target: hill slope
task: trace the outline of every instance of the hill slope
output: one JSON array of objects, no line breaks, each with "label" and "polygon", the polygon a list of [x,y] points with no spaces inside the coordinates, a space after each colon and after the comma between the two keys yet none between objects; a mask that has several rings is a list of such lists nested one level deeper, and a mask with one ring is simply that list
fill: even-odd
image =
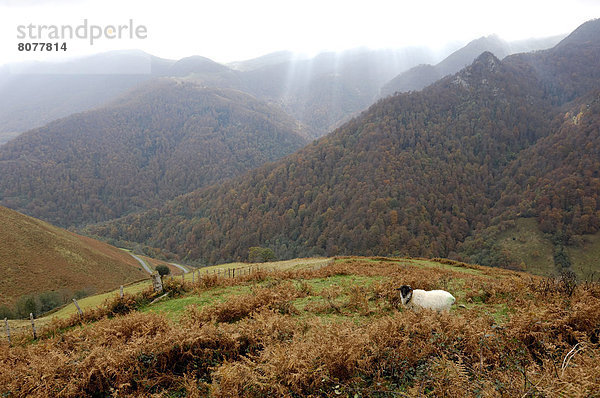
[{"label": "hill slope", "polygon": [[165,80],[146,84],[104,107],[55,121],[42,128],[25,133],[0,148],[0,203],[62,226],[77,225],[114,218],[135,210],[157,205],[176,196],[235,175],[293,152],[307,143],[298,124],[282,112],[259,101],[247,94],[232,90],[203,88],[194,84]]},{"label": "hill slope", "polygon": [[141,279],[148,276],[128,253],[101,242],[69,232],[37,219],[32,218],[0,206],[0,264],[2,264],[2,278],[0,278],[0,304],[11,305],[22,295],[63,290],[75,291],[83,289],[101,291],[117,287],[121,284]]},{"label": "hill slope", "polygon": [[[489,53],[482,54],[471,66],[419,92],[399,95],[383,100],[333,133],[288,158],[221,185],[197,191],[162,207],[94,230],[100,234],[164,248],[188,259],[209,263],[246,258],[248,247],[262,245],[271,247],[283,258],[316,254],[334,255],[347,253],[376,254],[398,253],[431,256],[457,256],[462,242],[469,236],[501,221],[520,216],[506,199],[509,179],[522,180],[511,171],[514,164],[529,165],[530,151],[563,134],[564,99],[600,88],[599,67],[595,61],[600,53],[597,40],[584,47],[558,46],[552,50],[527,56],[508,57],[503,63]],[[593,167],[590,173],[599,173],[592,160],[600,141],[584,131],[590,147],[580,161]],[[579,160],[575,157],[568,159],[558,158],[570,175],[584,171],[572,161]],[[534,181],[541,181],[545,168],[537,167],[529,170]],[[590,116],[596,119],[597,109],[590,104]],[[599,210],[597,201],[589,209],[594,212]],[[553,74],[539,74],[542,67]],[[572,194],[583,200],[583,196],[577,191]]]}]

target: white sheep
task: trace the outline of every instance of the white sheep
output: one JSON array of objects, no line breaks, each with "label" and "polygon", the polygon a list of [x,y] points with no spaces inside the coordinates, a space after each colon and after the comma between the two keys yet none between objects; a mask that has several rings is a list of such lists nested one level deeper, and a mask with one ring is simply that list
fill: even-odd
[{"label": "white sheep", "polygon": [[443,290],[437,290],[427,291],[419,289],[412,289],[409,285],[404,285],[397,289],[400,291],[402,304],[406,307],[414,310],[418,310],[424,308],[435,310],[439,312],[444,311],[448,312],[450,308],[456,301],[454,296],[448,292]]}]

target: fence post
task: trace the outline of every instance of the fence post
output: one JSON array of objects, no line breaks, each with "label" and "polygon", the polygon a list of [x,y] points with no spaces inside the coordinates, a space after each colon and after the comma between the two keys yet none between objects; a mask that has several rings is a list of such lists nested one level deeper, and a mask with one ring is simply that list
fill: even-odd
[{"label": "fence post", "polygon": [[195,270],[193,270],[192,273],[192,284],[196,283],[195,282]]},{"label": "fence post", "polygon": [[6,332],[9,345],[11,345],[11,340],[10,329],[7,318],[5,317],[4,321],[5,323]]},{"label": "fence post", "polygon": [[160,275],[156,270],[153,274],[152,272],[153,288],[155,293],[161,293],[163,290],[162,280]]},{"label": "fence post", "polygon": [[232,277],[235,278],[235,268],[233,268],[232,273]]},{"label": "fence post", "polygon": [[80,316],[83,316],[83,313],[75,298],[72,299],[77,309]]},{"label": "fence post", "polygon": [[120,287],[120,298],[122,299],[124,296],[124,288],[122,284]]},{"label": "fence post", "polygon": [[32,327],[33,335],[34,340],[37,339],[37,334],[34,321],[33,313],[30,313],[30,319]]}]

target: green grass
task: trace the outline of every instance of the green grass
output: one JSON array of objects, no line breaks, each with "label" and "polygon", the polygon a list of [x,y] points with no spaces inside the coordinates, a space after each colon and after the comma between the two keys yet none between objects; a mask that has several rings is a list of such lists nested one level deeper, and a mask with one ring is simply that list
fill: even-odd
[{"label": "green grass", "polygon": [[339,286],[345,289],[347,289],[355,285],[358,285],[366,288],[371,286],[374,282],[382,280],[386,277],[382,276],[375,276],[371,277],[356,275],[335,275],[330,277],[304,280],[311,288],[320,293],[325,288],[333,286]]},{"label": "green grass", "polygon": [[[167,299],[145,307],[142,312],[152,312],[163,313],[171,320],[177,322],[188,305],[195,305],[199,307],[221,303],[236,295],[249,294],[253,286],[261,286],[268,285],[274,281],[267,279],[257,284],[241,285],[226,287],[215,287],[199,293],[189,293],[182,297],[171,299]],[[319,295],[324,289],[333,288],[341,288],[341,293],[334,301],[341,305],[347,300],[349,291],[353,286],[358,285],[368,289],[374,282],[386,279],[382,276],[369,277],[354,275],[336,275],[328,278],[319,278],[302,280],[313,290],[313,295],[293,301],[293,305],[299,310],[304,310],[307,304],[321,302],[325,303],[325,299]],[[297,288],[300,288],[300,283],[295,282]],[[327,317],[334,314],[322,314]]]},{"label": "green grass", "polygon": [[178,322],[185,309],[188,305],[194,305],[201,307],[223,302],[236,295],[247,294],[251,291],[251,286],[233,286],[231,287],[216,287],[197,294],[189,294],[182,297],[171,299],[167,299],[145,307],[141,312],[149,312],[164,313],[170,320]]}]

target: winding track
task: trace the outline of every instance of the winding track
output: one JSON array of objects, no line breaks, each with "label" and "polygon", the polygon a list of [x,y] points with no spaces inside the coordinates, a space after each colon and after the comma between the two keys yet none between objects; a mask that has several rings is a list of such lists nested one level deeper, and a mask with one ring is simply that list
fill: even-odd
[{"label": "winding track", "polygon": [[139,257],[131,253],[128,253],[137,260],[143,267],[148,273],[152,274],[153,272],[143,260]]},{"label": "winding track", "polygon": [[[143,267],[148,273],[152,274],[153,270],[149,268],[147,264],[139,257],[131,253],[128,253],[137,260]],[[168,263],[180,269],[185,273],[189,273],[190,272],[188,269],[181,265],[174,263]]]},{"label": "winding track", "polygon": [[174,263],[169,263],[172,265],[180,269],[185,273],[189,273],[190,271],[186,268],[178,264]]}]

